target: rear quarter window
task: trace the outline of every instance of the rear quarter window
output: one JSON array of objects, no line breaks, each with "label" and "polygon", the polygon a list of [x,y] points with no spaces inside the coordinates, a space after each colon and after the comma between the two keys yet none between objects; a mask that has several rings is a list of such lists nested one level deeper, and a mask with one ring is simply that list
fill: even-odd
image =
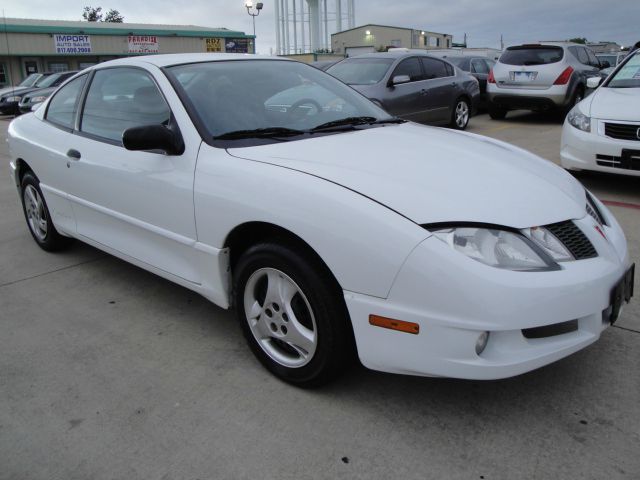
[{"label": "rear quarter window", "polygon": [[564,53],[562,47],[546,46],[519,46],[517,47],[509,47],[500,58],[500,63],[511,65],[520,65],[524,66],[541,65],[556,63],[562,60]]}]

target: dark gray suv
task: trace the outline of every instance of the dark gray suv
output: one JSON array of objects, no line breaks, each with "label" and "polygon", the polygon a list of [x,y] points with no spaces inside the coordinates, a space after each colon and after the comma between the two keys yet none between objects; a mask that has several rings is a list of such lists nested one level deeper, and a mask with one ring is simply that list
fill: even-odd
[{"label": "dark gray suv", "polygon": [[362,93],[391,114],[404,119],[435,125],[448,125],[457,129],[465,129],[473,112],[475,112],[480,93],[478,81],[468,74],[455,67],[447,61],[418,52],[397,52],[373,53],[345,59],[329,68],[327,72]]}]

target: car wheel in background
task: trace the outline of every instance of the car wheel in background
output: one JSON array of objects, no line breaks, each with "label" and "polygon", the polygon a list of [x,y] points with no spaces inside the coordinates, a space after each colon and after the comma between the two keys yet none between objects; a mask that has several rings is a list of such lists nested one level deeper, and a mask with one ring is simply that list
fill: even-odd
[{"label": "car wheel in background", "polygon": [[342,372],[351,362],[354,345],[349,319],[340,288],[319,263],[311,261],[294,248],[274,243],[263,243],[251,247],[243,254],[234,270],[233,299],[244,335],[256,357],[271,372],[284,381],[302,387],[315,387],[330,381]]},{"label": "car wheel in background", "polygon": [[503,108],[501,108],[492,103],[489,103],[488,111],[489,113],[490,118],[496,120],[501,120],[505,118],[507,114],[507,110]]},{"label": "car wheel in background", "polygon": [[54,226],[46,203],[39,186],[39,180],[30,170],[24,174],[21,183],[21,194],[23,210],[29,230],[37,244],[44,250],[49,251],[56,251],[61,250],[69,246],[73,240],[58,233]]},{"label": "car wheel in background", "polygon": [[456,101],[454,109],[452,113],[452,117],[450,122],[450,126],[455,129],[462,130],[466,129],[468,125],[470,117],[470,106],[468,100],[464,98],[460,98]]}]

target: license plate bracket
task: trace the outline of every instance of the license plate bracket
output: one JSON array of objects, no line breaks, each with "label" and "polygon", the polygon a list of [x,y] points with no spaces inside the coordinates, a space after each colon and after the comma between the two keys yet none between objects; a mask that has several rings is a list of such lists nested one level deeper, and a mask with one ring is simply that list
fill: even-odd
[{"label": "license plate bracket", "polygon": [[635,270],[635,263],[626,272],[613,289],[611,295],[611,313],[609,319],[611,324],[614,324],[618,318],[622,305],[629,302],[633,295]]}]

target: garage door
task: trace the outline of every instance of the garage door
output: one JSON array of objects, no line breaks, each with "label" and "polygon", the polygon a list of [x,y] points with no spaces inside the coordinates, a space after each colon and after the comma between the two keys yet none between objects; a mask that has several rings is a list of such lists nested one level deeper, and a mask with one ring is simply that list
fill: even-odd
[{"label": "garage door", "polygon": [[348,57],[351,57],[360,55],[368,53],[373,53],[376,51],[374,46],[366,46],[364,47],[347,47],[346,49],[346,53]]}]

